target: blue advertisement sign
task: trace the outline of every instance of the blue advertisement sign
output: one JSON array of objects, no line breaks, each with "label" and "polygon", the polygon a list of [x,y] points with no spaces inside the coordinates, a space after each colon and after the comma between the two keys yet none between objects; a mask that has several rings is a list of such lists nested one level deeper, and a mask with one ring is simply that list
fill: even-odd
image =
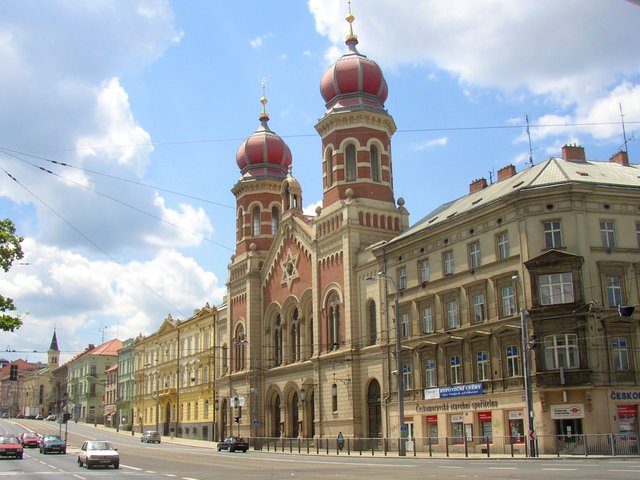
[{"label": "blue advertisement sign", "polygon": [[439,398],[450,398],[464,396],[479,395],[483,394],[483,383],[473,383],[471,384],[455,385],[443,387],[439,387]]}]

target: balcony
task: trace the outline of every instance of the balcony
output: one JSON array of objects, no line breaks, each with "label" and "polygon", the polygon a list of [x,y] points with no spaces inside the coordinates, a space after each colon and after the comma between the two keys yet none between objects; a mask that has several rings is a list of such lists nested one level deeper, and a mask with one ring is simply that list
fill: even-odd
[{"label": "balcony", "polygon": [[559,370],[539,372],[536,373],[533,380],[534,384],[542,388],[590,385],[593,383],[592,372],[591,370],[583,369],[568,369],[564,371],[562,376],[564,380],[562,382],[561,374]]}]

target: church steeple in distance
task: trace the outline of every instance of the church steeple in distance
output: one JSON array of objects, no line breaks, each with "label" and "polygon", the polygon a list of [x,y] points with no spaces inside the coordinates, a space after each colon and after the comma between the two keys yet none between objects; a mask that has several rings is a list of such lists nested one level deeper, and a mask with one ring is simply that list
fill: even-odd
[{"label": "church steeple in distance", "polygon": [[59,366],[59,352],[60,354],[55,328],[54,330],[50,346],[48,352],[48,366]]}]

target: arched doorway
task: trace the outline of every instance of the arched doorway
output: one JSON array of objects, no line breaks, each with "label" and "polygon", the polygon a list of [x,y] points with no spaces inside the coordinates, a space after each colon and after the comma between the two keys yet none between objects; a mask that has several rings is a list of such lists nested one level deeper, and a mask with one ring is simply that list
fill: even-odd
[{"label": "arched doorway", "polygon": [[291,427],[290,429],[292,438],[297,438],[299,435],[299,413],[298,396],[297,392],[294,392],[291,402],[290,419],[291,417]]},{"label": "arched doorway", "polygon": [[227,399],[224,399],[222,405],[221,412],[222,416],[221,421],[221,425],[220,440],[222,440],[227,437],[228,414],[228,403]]},{"label": "arched doorway", "polygon": [[272,427],[273,437],[277,438],[281,437],[282,432],[281,431],[281,407],[280,396],[276,395],[273,405],[273,414],[272,418],[273,418]]},{"label": "arched doorway", "polygon": [[165,409],[164,422],[162,426],[162,435],[166,436],[169,435],[170,431],[171,411],[171,405],[168,401],[165,407]]},{"label": "arched doorway", "polygon": [[367,392],[367,405],[368,427],[368,436],[371,438],[377,438],[382,436],[382,419],[380,385],[375,379],[370,382]]}]

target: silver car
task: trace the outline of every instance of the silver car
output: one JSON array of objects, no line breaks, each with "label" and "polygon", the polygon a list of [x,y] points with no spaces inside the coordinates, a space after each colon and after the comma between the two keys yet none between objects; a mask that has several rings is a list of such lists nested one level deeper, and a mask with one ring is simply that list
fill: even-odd
[{"label": "silver car", "polygon": [[146,443],[161,443],[161,437],[159,432],[157,431],[145,431],[141,436],[141,442]]},{"label": "silver car", "polygon": [[109,441],[95,440],[91,441],[85,441],[81,447],[77,461],[80,467],[85,466],[88,470],[94,466],[107,466],[112,465],[115,469],[119,469],[119,454],[118,452]]}]

